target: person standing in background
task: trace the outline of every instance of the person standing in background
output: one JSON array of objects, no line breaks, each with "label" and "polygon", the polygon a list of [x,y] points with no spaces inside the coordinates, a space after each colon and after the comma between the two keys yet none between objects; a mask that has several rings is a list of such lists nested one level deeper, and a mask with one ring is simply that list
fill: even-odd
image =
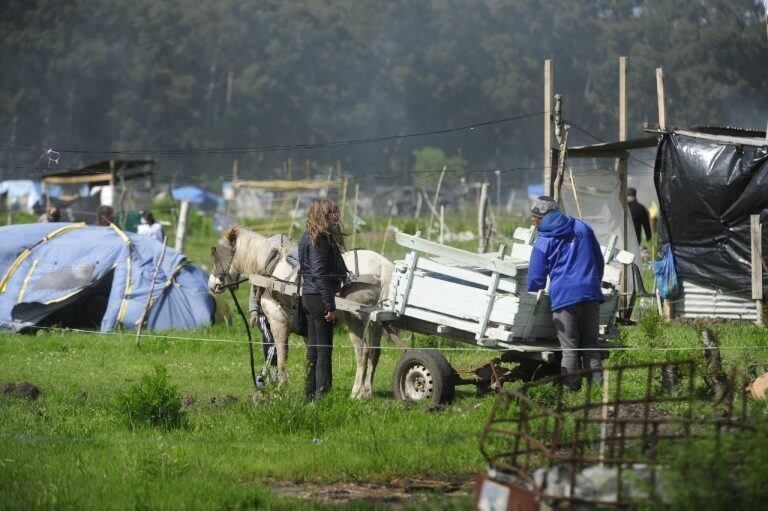
[{"label": "person standing in background", "polygon": [[141,235],[146,235],[151,236],[161,242],[163,241],[164,235],[162,227],[155,219],[151,211],[144,211],[141,215],[141,224],[137,228],[137,233]]},{"label": "person standing in background", "polygon": [[114,209],[110,206],[102,205],[97,209],[96,214],[96,225],[103,226],[109,226],[113,223],[114,219]]},{"label": "person standing in background", "polygon": [[61,214],[60,210],[58,206],[49,206],[46,212],[39,217],[38,223],[44,223],[61,222]]},{"label": "person standing in background", "polygon": [[635,188],[629,188],[627,191],[627,203],[632,219],[634,226],[638,244],[641,244],[641,227],[645,234],[646,240],[650,242],[652,239],[652,232],[649,212],[647,208],[637,200],[637,192]]}]

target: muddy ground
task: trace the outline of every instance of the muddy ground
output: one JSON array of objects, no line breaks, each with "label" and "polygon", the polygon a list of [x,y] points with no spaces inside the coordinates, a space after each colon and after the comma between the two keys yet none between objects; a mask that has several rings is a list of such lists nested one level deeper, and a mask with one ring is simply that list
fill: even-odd
[{"label": "muddy ground", "polygon": [[289,483],[277,481],[263,481],[280,496],[332,503],[342,503],[352,501],[359,501],[391,505],[393,509],[400,509],[406,505],[437,498],[458,498],[474,494],[474,474],[423,478],[396,478],[384,483],[344,482],[328,484],[306,483]]}]

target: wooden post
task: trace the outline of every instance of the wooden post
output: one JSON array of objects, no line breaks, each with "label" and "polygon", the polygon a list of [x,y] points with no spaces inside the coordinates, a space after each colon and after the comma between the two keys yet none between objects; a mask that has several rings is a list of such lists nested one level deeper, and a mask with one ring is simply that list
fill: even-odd
[{"label": "wooden post", "polygon": [[496,206],[498,222],[500,222],[501,216],[501,192],[500,181],[501,171],[497,169],[494,173],[496,177],[496,202],[497,202]]},{"label": "wooden post", "polygon": [[353,249],[356,247],[356,221],[358,214],[359,185],[359,183],[355,183],[355,192],[353,208],[352,227],[352,243],[351,245]]},{"label": "wooden post", "polygon": [[238,213],[237,208],[238,172],[238,161],[236,158],[232,163],[232,180],[231,184],[232,190],[232,200],[229,204],[234,205],[234,214],[237,215]]},{"label": "wooden post", "polygon": [[292,158],[288,158],[287,163],[287,180],[290,181],[293,179],[293,171]]},{"label": "wooden post", "polygon": [[656,68],[657,97],[658,112],[659,124],[659,128],[662,132],[666,130],[666,107],[664,85],[664,72],[662,67]]},{"label": "wooden post", "polygon": [[756,319],[756,323],[761,326],[764,324],[763,315],[763,265],[762,242],[762,228],[759,214],[750,215],[751,249],[751,273],[752,279],[751,283],[752,291],[752,297],[755,301],[757,315]]},{"label": "wooden post", "polygon": [[180,210],[178,228],[176,233],[175,246],[175,250],[179,252],[183,252],[186,232],[187,222],[189,211],[189,200],[182,200]]},{"label": "wooden post", "polygon": [[444,244],[444,205],[440,205],[440,221],[439,242],[440,244]]},{"label": "wooden post", "polygon": [[552,60],[545,60],[544,73],[544,170],[544,190],[545,194],[552,195],[553,192],[552,187],[552,133],[553,129],[552,124],[552,115],[553,77]]},{"label": "wooden post", "polygon": [[233,70],[229,70],[227,75],[226,94],[226,106],[229,107],[231,103],[234,78],[234,74]]},{"label": "wooden post", "polygon": [[296,199],[291,215],[291,223],[288,234],[288,239],[292,239],[294,230],[294,225],[297,213],[299,208],[302,195],[298,193]]},{"label": "wooden post", "polygon": [[388,240],[390,227],[391,227],[392,219],[396,206],[393,198],[393,203],[391,207],[388,220],[383,239],[381,248],[380,253],[383,254]]},{"label": "wooden post", "polygon": [[115,172],[115,161],[111,159],[109,163],[110,175],[110,179],[109,184],[111,191],[110,195],[111,199],[109,206],[114,208],[114,196],[116,192],[115,189],[115,183],[116,179]]},{"label": "wooden post", "polygon": [[[438,200],[442,182],[447,168],[447,166],[444,166],[438,181],[435,193],[433,204],[433,208],[436,208],[438,205]],[[432,225],[434,221],[435,209],[432,209],[432,213],[430,214],[430,218],[429,222],[427,226],[427,239],[431,240]]]},{"label": "wooden post", "polygon": [[[628,58],[624,56],[620,58],[620,80],[619,103],[619,140],[624,142],[627,138],[627,70]],[[626,251],[628,248],[628,237],[629,231],[628,227],[627,200],[628,162],[627,158],[621,158],[618,163],[618,171],[620,184],[619,191],[623,217],[622,236],[622,249]],[[629,279],[627,276],[627,266],[622,264],[620,282],[620,287],[621,291],[620,296],[619,310],[626,315],[626,308],[629,301]]]},{"label": "wooden post", "polygon": [[482,182],[480,192],[480,197],[478,209],[478,252],[483,253],[487,250],[486,241],[485,219],[486,215],[488,199],[488,182]]},{"label": "wooden post", "polygon": [[340,220],[343,222],[347,196],[348,184],[348,179],[343,179],[342,194],[340,208]]}]

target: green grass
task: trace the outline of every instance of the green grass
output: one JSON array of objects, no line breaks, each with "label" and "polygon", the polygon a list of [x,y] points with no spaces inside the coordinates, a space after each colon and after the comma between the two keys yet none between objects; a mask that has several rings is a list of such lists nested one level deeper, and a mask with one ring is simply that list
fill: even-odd
[{"label": "green grass", "polygon": [[[353,356],[344,335],[337,335],[334,357],[334,390],[314,403],[306,404],[301,393],[304,349],[292,344],[289,359],[290,382],[280,389],[268,389],[256,404],[248,400],[255,392],[249,381],[246,344],[189,340],[144,339],[138,348],[130,334],[105,335],[43,330],[32,336],[0,335],[0,381],[33,381],[44,393],[33,403],[0,395],[0,492],[4,497],[0,509],[52,508],[199,508],[314,508],[315,504],[279,499],[269,490],[269,481],[325,482],[348,481],[386,481],[399,476],[413,477],[473,473],[484,470],[477,442],[494,397],[476,397],[470,387],[461,387],[454,402],[439,412],[428,412],[422,407],[406,407],[391,397],[391,375],[399,353],[391,349],[384,350],[375,381],[375,399],[353,402],[348,396],[354,374]],[[174,430],[127,424],[119,405],[119,397],[159,364],[167,368],[169,378],[179,393],[193,396],[198,402],[187,408],[185,425]],[[765,361],[767,343],[764,329],[746,325],[714,325],[723,346],[761,346],[752,350],[723,350],[726,366],[743,368],[751,361]],[[647,336],[664,337],[666,346],[698,347],[698,334],[692,326],[664,326],[625,328],[622,343],[629,346],[646,346],[655,342]],[[220,326],[172,335],[242,341],[245,333],[239,325],[231,328]],[[675,353],[644,350],[613,353],[610,363],[630,363],[663,358]],[[489,352],[445,351],[455,366],[487,360]],[[237,403],[210,404],[211,397],[238,397]],[[418,338],[420,345],[435,344],[428,339]],[[684,356],[699,356],[696,350]]]},{"label": "green grass", "polygon": [[[237,317],[232,327],[220,326],[162,334],[183,339],[145,338],[137,348],[131,333],[99,334],[40,329],[35,335],[0,334],[0,382],[28,380],[39,386],[44,394],[33,403],[0,394],[0,509],[357,509],[386,508],[386,503],[352,502],[339,506],[278,497],[271,488],[275,482],[385,482],[398,477],[423,477],[483,472],[484,463],[478,448],[478,438],[493,402],[493,396],[476,397],[471,387],[460,387],[455,401],[437,413],[419,406],[407,407],[392,399],[391,375],[400,353],[386,343],[375,379],[375,398],[363,402],[348,399],[355,370],[353,353],[343,332],[337,332],[332,393],[308,405],[302,395],[304,349],[299,338],[292,338],[289,359],[289,383],[279,389],[268,388],[255,403],[249,399],[256,393],[250,382],[244,328]],[[178,428],[160,428],[126,421],[120,398],[158,365],[166,368],[170,384],[195,399]],[[695,358],[701,362],[697,327],[665,324],[646,314],[637,327],[623,329],[620,344],[644,349],[611,353],[610,364]],[[744,370],[750,362],[765,363],[768,345],[765,329],[743,324],[712,325],[723,347],[724,365]],[[209,265],[209,253],[218,236],[210,227],[210,218],[192,214],[186,252],[192,260]],[[413,504],[413,509],[468,509],[472,497],[457,500],[431,496]],[[386,221],[380,218],[357,236],[357,246],[379,250]],[[443,351],[454,367],[487,361],[495,352]],[[414,344],[448,349],[455,343],[416,335]],[[403,257],[403,250],[390,238],[385,254],[392,259]],[[458,216],[448,219],[455,230],[475,222]],[[407,219],[393,219],[395,226],[423,229],[426,219],[406,227]],[[517,223],[504,224],[501,231],[510,238]],[[237,291],[241,305],[247,303],[247,288]],[[687,351],[655,351],[647,348],[691,348]],[[224,396],[235,396],[238,402],[220,402]],[[477,241],[460,245],[473,250]],[[752,346],[747,351],[726,348]]]}]

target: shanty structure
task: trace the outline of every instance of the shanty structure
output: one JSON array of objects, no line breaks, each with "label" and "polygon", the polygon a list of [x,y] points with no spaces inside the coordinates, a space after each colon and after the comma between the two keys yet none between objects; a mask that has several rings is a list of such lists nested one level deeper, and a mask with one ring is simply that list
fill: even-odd
[{"label": "shanty structure", "polygon": [[273,218],[281,220],[285,218],[292,219],[312,198],[321,197],[331,197],[341,203],[346,203],[347,187],[344,180],[336,179],[307,179],[285,180],[239,180],[235,179],[232,183],[232,202],[231,213],[242,218]]},{"label": "shanty structure", "polygon": [[93,222],[95,218],[95,209],[100,205],[112,206],[119,211],[147,209],[151,206],[154,195],[155,179],[154,168],[158,161],[151,159],[139,159],[135,160],[104,160],[80,168],[54,173],[47,173],[40,176],[44,193],[50,185],[57,185],[70,190],[69,197],[55,202],[62,207],[66,220]]},{"label": "shanty structure", "polygon": [[737,319],[762,322],[763,291],[766,281],[763,256],[768,238],[766,227],[768,216],[768,140],[764,131],[747,130],[725,127],[701,127],[688,130],[673,130],[663,134],[658,145],[654,177],[660,208],[658,254],[667,258],[667,274],[673,271],[678,285],[669,291],[667,312],[673,318],[708,318]]}]

